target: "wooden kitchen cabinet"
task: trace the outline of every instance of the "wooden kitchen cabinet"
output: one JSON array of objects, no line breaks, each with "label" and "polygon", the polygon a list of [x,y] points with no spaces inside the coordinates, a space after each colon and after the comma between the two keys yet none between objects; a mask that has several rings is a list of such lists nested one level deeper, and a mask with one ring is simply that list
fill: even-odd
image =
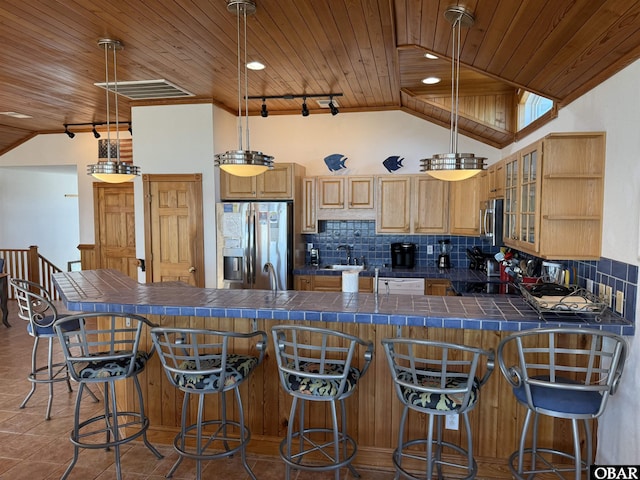
[{"label": "wooden kitchen cabinet", "polygon": [[375,218],[374,187],[374,176],[348,176],[338,177],[332,176],[330,177],[317,177],[317,213],[318,219],[347,220],[366,220]]},{"label": "wooden kitchen cabinet", "polygon": [[412,190],[411,185],[411,176],[390,175],[378,177],[377,181],[376,222],[376,233],[411,233],[411,194]]},{"label": "wooden kitchen cabinet", "polygon": [[413,200],[412,217],[413,233],[431,234],[446,233],[448,225],[448,211],[447,204],[449,189],[448,182],[436,179],[428,175],[413,177],[412,194]]},{"label": "wooden kitchen cabinet", "polygon": [[229,174],[223,171],[220,172],[220,187],[222,200],[254,200],[258,199],[273,200],[293,200],[294,192],[295,177],[300,175],[302,167],[292,163],[274,163],[274,168],[267,171],[260,175],[252,177],[241,177]]},{"label": "wooden kitchen cabinet", "polygon": [[565,133],[551,134],[505,160],[505,220],[504,243],[519,250],[547,259],[572,260],[594,260],[600,258],[601,250],[605,155],[605,134],[601,132],[589,133]]},{"label": "wooden kitchen cabinet", "polygon": [[455,295],[452,286],[451,281],[447,279],[438,279],[427,278],[425,281],[425,295],[446,296]]},{"label": "wooden kitchen cabinet", "polygon": [[505,192],[504,193],[505,185],[505,161],[502,160],[488,167],[487,172],[488,180],[487,184],[488,188],[488,199],[500,199],[504,198]]},{"label": "wooden kitchen cabinet", "polygon": [[[338,292],[342,292],[342,276],[324,275],[296,275],[294,278],[294,289],[301,291],[317,291]],[[359,276],[359,292],[368,293],[373,293],[373,277],[365,277]]]},{"label": "wooden kitchen cabinet", "polygon": [[306,177],[302,179],[302,210],[301,233],[307,234],[312,233],[317,233],[318,229],[316,210],[316,177]]},{"label": "wooden kitchen cabinet", "polygon": [[480,209],[480,189],[481,183],[479,175],[475,176],[465,180],[449,182],[449,233],[456,235],[479,236]]}]

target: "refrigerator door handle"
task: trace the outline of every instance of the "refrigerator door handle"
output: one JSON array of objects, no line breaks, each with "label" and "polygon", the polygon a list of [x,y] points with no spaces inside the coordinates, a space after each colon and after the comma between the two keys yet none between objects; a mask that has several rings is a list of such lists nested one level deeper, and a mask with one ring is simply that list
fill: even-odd
[{"label": "refrigerator door handle", "polygon": [[256,238],[255,215],[255,211],[251,210],[250,209],[248,226],[249,232],[248,231],[249,246],[248,244],[249,250],[248,261],[249,275],[248,280],[251,289],[255,285],[256,279]]}]

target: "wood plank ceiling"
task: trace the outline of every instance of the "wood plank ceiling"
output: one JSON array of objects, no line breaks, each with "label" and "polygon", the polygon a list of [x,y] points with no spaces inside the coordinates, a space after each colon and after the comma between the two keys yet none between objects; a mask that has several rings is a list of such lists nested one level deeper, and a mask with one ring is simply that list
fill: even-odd
[{"label": "wood plank ceiling", "polygon": [[[449,126],[451,26],[443,14],[450,4],[461,4],[475,14],[475,25],[462,31],[460,98],[460,133],[500,148],[516,139],[515,105],[521,91],[530,91],[555,100],[560,109],[640,57],[640,0],[257,0],[257,13],[248,20],[248,58],[262,61],[267,69],[249,74],[249,96],[273,96],[338,92],[341,113],[400,109],[445,127]],[[105,91],[93,85],[105,79],[104,57],[96,42],[100,38],[116,38],[126,46],[118,55],[118,81],[165,79],[194,94],[190,99],[133,101],[120,96],[120,121],[129,121],[131,105],[183,102],[211,102],[233,113],[238,112],[236,69],[236,18],[226,10],[226,0],[2,0],[0,10],[0,112],[15,112],[33,117],[22,119],[0,114],[0,155],[39,133],[63,132],[63,124],[106,121]],[[300,114],[302,99],[267,101],[269,114]],[[435,86],[423,85],[421,79],[430,75],[440,76],[443,81]],[[260,115],[261,100],[249,101],[250,115]],[[329,112],[309,99],[311,115]],[[436,60],[424,59],[427,52],[440,57]]]}]

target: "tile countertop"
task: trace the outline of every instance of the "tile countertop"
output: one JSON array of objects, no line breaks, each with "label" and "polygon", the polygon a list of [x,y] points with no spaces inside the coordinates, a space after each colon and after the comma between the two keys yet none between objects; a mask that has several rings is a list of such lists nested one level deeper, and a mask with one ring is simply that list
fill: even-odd
[{"label": "tile countertop", "polygon": [[625,335],[634,335],[634,325],[618,316],[605,314],[598,323],[593,315],[554,315],[539,319],[537,314],[521,297],[514,295],[440,296],[318,292],[297,291],[231,290],[199,288],[178,282],[142,284],[115,270],[88,270],[84,271],[57,273],[53,275],[54,283],[68,309],[74,311],[135,313],[139,314],[289,320],[330,321],[397,325],[511,331],[516,331],[546,326],[579,326],[603,329]]}]

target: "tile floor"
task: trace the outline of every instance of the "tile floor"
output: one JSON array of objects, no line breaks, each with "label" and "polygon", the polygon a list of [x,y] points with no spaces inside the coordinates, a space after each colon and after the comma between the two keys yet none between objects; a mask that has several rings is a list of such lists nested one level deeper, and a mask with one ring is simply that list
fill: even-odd
[{"label": "tile floor", "polygon": [[[10,300],[9,308],[11,328],[7,328],[0,324],[0,418],[0,480],[33,480],[60,479],[74,453],[68,437],[73,421],[75,392],[69,394],[63,381],[55,386],[51,421],[44,420],[47,398],[47,388],[40,385],[25,408],[18,408],[30,387],[27,377],[30,367],[30,358],[33,340],[26,332],[25,323],[17,317],[15,302]],[[147,449],[137,442],[122,447],[122,462],[123,480],[163,479],[177,457],[171,445],[155,445],[166,458],[159,460]],[[113,453],[102,450],[81,450],[78,462],[69,476],[69,480],[108,480],[116,478]],[[202,479],[246,480],[248,476],[239,463],[239,459],[235,457],[204,464]],[[284,468],[280,458],[252,455],[249,462],[258,480],[284,479]],[[186,459],[172,477],[177,480],[195,479],[195,463]],[[334,478],[332,473],[316,474],[308,472],[293,472],[291,480],[330,480]],[[391,480],[394,476],[392,472],[368,471],[359,468],[363,480]],[[346,469],[342,479],[350,480],[353,476]],[[54,350],[61,357],[58,346]],[[102,402],[95,406],[100,410]]]}]

